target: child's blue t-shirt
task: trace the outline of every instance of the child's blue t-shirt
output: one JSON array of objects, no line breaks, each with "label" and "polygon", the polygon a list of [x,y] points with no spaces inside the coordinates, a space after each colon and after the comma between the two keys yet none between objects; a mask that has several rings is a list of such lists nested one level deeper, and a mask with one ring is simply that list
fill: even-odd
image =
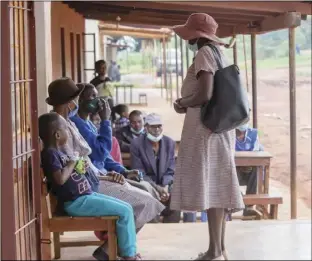
[{"label": "child's blue t-shirt", "polygon": [[52,191],[58,199],[63,202],[72,201],[76,200],[79,196],[86,195],[94,193],[93,192],[89,183],[87,179],[84,175],[79,174],[74,171],[68,179],[63,185],[59,185],[54,181],[53,174],[55,172],[63,169],[66,165],[69,160],[68,156],[60,151],[54,148],[44,149],[41,153],[41,160],[42,166],[44,173],[47,178],[49,183],[51,186]]}]

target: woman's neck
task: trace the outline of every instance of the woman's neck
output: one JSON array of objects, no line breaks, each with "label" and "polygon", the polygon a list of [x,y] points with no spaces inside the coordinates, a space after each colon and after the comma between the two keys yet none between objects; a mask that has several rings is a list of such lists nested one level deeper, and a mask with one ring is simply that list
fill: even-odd
[{"label": "woman's neck", "polygon": [[202,38],[200,39],[199,39],[197,43],[198,47],[198,49],[199,49],[206,45],[213,42],[211,42],[211,41],[207,39]]},{"label": "woman's neck", "polygon": [[66,107],[61,107],[57,106],[53,108],[53,111],[57,113],[67,120],[68,118],[68,113],[69,115],[67,107],[65,108]]},{"label": "woman's neck", "polygon": [[84,120],[87,120],[89,116],[89,114],[80,110],[78,112],[79,117]]}]

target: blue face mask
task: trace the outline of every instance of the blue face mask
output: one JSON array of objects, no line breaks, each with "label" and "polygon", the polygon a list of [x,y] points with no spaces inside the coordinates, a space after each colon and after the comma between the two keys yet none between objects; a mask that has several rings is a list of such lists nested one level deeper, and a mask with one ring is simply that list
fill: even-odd
[{"label": "blue face mask", "polygon": [[189,44],[191,43],[187,42],[187,46],[190,50],[194,52],[198,51],[198,43],[197,45],[198,40],[198,38],[194,44]]},{"label": "blue face mask", "polygon": [[163,134],[161,134],[157,137],[153,136],[152,134],[148,133],[147,136],[148,139],[153,142],[157,142],[161,140],[163,136]]},{"label": "blue face mask", "polygon": [[137,135],[142,134],[144,131],[144,127],[142,127],[142,129],[138,131],[137,131],[131,127],[130,128],[131,132]]},{"label": "blue face mask", "polygon": [[76,115],[78,111],[79,107],[74,100],[73,102],[75,105],[75,109],[71,110],[69,107],[69,111],[70,109],[68,116],[70,118]]}]

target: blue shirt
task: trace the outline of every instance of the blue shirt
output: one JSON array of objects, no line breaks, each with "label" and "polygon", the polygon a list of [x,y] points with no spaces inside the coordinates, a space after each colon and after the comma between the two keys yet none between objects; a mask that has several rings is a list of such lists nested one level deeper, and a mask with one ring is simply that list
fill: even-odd
[{"label": "blue shirt", "polygon": [[101,121],[99,131],[96,127],[90,120],[85,120],[81,119],[78,115],[76,115],[70,119],[75,123],[75,124],[81,134],[91,148],[92,152],[89,156],[93,164],[100,170],[104,173],[108,171],[114,171],[119,173],[123,173],[126,169],[119,163],[114,161],[111,156],[110,152],[112,148],[112,130],[111,125],[109,120]]},{"label": "blue shirt", "polygon": [[263,150],[262,146],[259,143],[258,133],[257,129],[249,128],[246,131],[245,136],[243,140],[240,140],[236,138],[235,150],[238,151],[259,151]]},{"label": "blue shirt", "polygon": [[58,200],[62,202],[73,201],[80,196],[85,195],[92,194],[93,191],[89,182],[85,175],[77,174],[74,170],[73,172],[66,182],[62,185],[57,184],[54,179],[53,174],[57,171],[61,171],[66,165],[69,160],[68,156],[54,148],[44,149],[41,153],[41,160],[44,173],[48,180],[49,185],[51,185],[52,191],[58,199]]}]

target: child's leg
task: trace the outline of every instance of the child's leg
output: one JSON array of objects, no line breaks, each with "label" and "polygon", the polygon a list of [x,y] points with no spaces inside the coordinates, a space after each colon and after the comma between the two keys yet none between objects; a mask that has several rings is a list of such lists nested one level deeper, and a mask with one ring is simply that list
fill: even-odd
[{"label": "child's leg", "polygon": [[132,257],[136,255],[136,236],[134,220],[134,216],[132,207],[127,203],[117,199],[102,194],[94,193],[93,194],[80,197],[74,201],[65,203],[65,209],[68,214],[74,216],[119,216],[116,227],[118,240],[118,244],[120,255],[124,257]]}]

